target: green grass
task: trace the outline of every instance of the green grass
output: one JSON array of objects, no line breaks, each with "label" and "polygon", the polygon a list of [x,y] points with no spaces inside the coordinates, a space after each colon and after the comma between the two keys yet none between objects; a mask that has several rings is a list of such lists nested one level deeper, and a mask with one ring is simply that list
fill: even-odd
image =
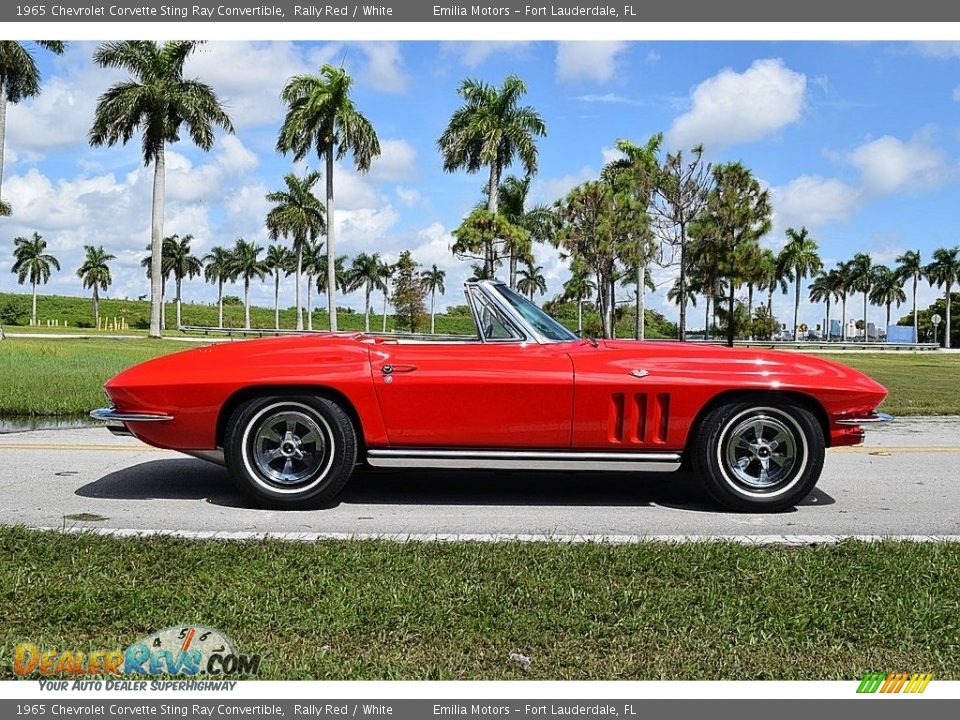
[{"label": "green grass", "polygon": [[[844,542],[838,545],[795,548],[747,547],[724,543],[620,546],[553,544],[408,543],[348,541],[305,544],[270,541],[249,543],[76,536],[0,528],[0,676],[11,676],[14,645],[29,641],[45,648],[120,649],[151,632],[180,622],[214,626],[232,637],[241,652],[262,654],[261,677],[275,679],[857,679],[867,672],[899,669],[931,672],[939,679],[960,678],[960,547],[949,545]],[[532,657],[529,674],[508,659],[512,651]]]},{"label": "green grass", "polygon": [[887,387],[891,392],[881,408],[885,411],[897,415],[960,414],[960,354],[952,354],[931,352],[911,353],[886,352],[865,354],[854,353],[823,355],[829,359],[857,368]]},{"label": "green grass", "polygon": [[68,340],[8,338],[0,343],[0,415],[73,415],[85,413],[107,403],[101,387],[107,379],[124,368],[162,354],[197,346],[197,344],[150,340],[112,340],[106,339]]}]

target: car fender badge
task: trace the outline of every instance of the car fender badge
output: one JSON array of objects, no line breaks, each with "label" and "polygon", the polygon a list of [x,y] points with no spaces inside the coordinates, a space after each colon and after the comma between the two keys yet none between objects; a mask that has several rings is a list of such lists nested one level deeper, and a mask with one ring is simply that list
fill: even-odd
[{"label": "car fender badge", "polygon": [[634,377],[639,378],[643,378],[649,375],[649,373],[646,369],[642,368],[636,368],[638,369],[631,370],[629,374]]}]

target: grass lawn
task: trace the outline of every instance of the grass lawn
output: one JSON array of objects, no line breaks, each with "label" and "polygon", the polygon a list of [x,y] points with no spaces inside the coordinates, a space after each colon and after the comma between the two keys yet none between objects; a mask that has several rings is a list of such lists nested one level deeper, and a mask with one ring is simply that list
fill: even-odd
[{"label": "grass lawn", "polygon": [[[29,641],[48,649],[121,649],[154,630],[185,622],[214,626],[232,637],[241,652],[262,654],[262,679],[858,679],[868,671],[927,671],[939,679],[960,679],[960,547],[949,545],[850,542],[801,548],[747,547],[725,543],[619,546],[550,544],[412,543],[345,541],[306,544],[269,541],[251,543],[78,536],[0,528],[0,677],[11,677],[14,645]],[[529,674],[508,659],[513,651],[533,658]]]},{"label": "grass lawn", "polygon": [[70,340],[8,338],[0,343],[0,415],[77,415],[107,404],[101,386],[112,375],[131,365],[162,354],[198,346],[194,343],[148,340],[110,340],[106,339]]},{"label": "grass lawn", "polygon": [[888,388],[891,392],[881,408],[885,411],[897,415],[960,414],[960,354],[929,352],[913,353],[886,352],[865,354],[853,353],[823,355],[829,359],[852,366],[866,373]]}]

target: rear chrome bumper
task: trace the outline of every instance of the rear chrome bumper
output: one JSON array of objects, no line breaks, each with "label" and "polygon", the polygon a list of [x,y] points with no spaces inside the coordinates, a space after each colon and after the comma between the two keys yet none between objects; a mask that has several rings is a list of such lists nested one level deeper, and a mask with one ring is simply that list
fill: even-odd
[{"label": "rear chrome bumper", "polygon": [[118,411],[111,407],[96,409],[90,412],[90,416],[97,420],[123,422],[156,422],[174,420],[173,416],[162,413],[122,412]]},{"label": "rear chrome bumper", "polygon": [[893,420],[893,416],[889,414],[876,412],[859,418],[846,418],[835,420],[836,425],[853,426],[889,422]]}]

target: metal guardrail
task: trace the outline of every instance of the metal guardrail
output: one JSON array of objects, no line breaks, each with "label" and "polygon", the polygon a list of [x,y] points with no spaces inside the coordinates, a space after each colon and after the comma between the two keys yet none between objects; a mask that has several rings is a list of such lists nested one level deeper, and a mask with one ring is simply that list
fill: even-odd
[{"label": "metal guardrail", "polygon": [[397,338],[412,338],[428,340],[465,340],[476,339],[476,335],[459,335],[399,332],[393,331],[389,332],[356,330],[341,330],[334,333],[328,330],[302,330],[279,328],[225,328],[181,325],[177,328],[180,332],[207,335],[226,335],[229,339],[235,336],[244,337],[266,337],[292,335],[314,335],[321,336],[334,334],[341,335],[360,334],[380,337]]}]

